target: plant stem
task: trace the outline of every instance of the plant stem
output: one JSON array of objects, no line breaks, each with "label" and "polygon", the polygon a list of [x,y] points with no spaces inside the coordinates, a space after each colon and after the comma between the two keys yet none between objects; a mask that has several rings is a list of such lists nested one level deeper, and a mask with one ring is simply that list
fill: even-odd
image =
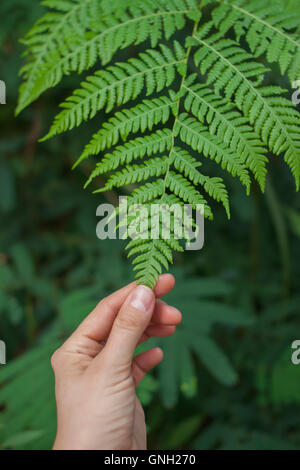
[{"label": "plant stem", "polygon": [[[166,173],[164,179],[163,193],[162,194],[160,199],[161,201],[166,192],[166,188],[167,180],[170,168],[170,162],[175,143],[175,131],[178,119],[180,109],[181,99],[181,93],[183,89],[187,73],[187,68],[190,55],[191,51],[192,45],[190,45],[187,50],[186,56],[184,62],[186,65],[186,73],[183,75],[178,92],[177,106],[177,110],[172,129],[172,141],[171,146],[168,157],[168,161]],[[196,21],[194,24],[192,35],[197,31],[199,25],[199,21]]]}]

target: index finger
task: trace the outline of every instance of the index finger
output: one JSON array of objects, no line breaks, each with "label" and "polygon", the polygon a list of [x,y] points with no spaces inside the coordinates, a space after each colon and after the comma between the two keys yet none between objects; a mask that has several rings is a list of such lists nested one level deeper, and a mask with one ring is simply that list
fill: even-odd
[{"label": "index finger", "polygon": [[[136,286],[136,282],[132,282],[132,283],[120,289],[102,300],[88,316],[83,321],[72,336],[83,335],[95,341],[100,342],[108,336],[115,318],[126,299]],[[175,280],[173,275],[168,274],[160,275],[154,290],[154,293],[157,298],[165,295],[175,286]]]}]

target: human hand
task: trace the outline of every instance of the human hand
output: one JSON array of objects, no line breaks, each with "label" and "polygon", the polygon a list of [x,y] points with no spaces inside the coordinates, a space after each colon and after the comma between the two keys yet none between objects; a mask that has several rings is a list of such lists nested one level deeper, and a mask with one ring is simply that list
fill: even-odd
[{"label": "human hand", "polygon": [[150,337],[163,337],[172,335],[175,331],[175,327],[181,320],[181,313],[157,298],[168,293],[174,286],[174,277],[166,273],[160,277],[154,290],[132,283],[102,300],[71,336],[54,354],[51,361],[55,376],[55,388],[57,407],[57,435],[53,449],[104,450],[146,449],[146,431],[144,411],[136,395],[136,387],[147,372],[157,365],[164,358],[160,348],[154,348],[133,357],[136,346]]}]

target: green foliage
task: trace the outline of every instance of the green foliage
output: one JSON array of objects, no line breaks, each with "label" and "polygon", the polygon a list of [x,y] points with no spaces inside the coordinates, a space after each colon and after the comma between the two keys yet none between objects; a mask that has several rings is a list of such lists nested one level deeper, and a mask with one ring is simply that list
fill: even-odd
[{"label": "green foliage", "polygon": [[202,279],[188,278],[176,273],[178,284],[175,290],[167,297],[169,303],[186,312],[182,324],[177,330],[176,336],[170,338],[162,342],[151,340],[152,345],[158,345],[164,349],[164,360],[159,370],[160,374],[161,392],[163,403],[169,407],[177,402],[180,389],[187,398],[196,397],[199,392],[193,355],[201,361],[201,369],[203,365],[220,383],[228,386],[236,384],[237,374],[224,353],[212,337],[213,329],[216,324],[222,324],[232,328],[252,326],[253,322],[251,315],[240,309],[224,304],[224,298],[232,293],[232,286],[227,282],[214,278],[209,277]]},{"label": "green foliage", "polygon": [[264,54],[269,63],[278,63],[282,74],[287,73],[291,81],[298,80],[300,72],[300,40],[299,35],[294,34],[295,29],[300,24],[297,15],[286,11],[286,5],[279,2],[275,7],[269,2],[263,2],[259,0],[253,0],[250,2],[246,0],[222,0],[221,6],[215,9],[212,15],[215,24],[223,35],[233,26],[238,41],[244,36],[251,50],[255,57],[259,57]]},{"label": "green foliage", "polygon": [[[98,157],[86,159],[73,174],[68,171],[88,133],[96,135],[90,155],[113,155],[119,159],[117,149],[152,134],[158,139],[161,129],[169,130],[176,94],[161,93],[134,101],[106,115],[100,112],[93,121],[42,145],[32,143],[43,131],[59,102],[78,88],[77,76],[73,73],[17,118],[13,119],[17,88],[17,71],[20,66],[20,46],[17,40],[43,11],[36,0],[12,0],[0,3],[0,71],[9,88],[7,105],[0,107],[1,136],[0,145],[0,336],[7,344],[7,365],[0,367],[0,448],[25,449],[50,449],[55,431],[55,416],[53,378],[49,363],[51,353],[101,298],[132,280],[131,270],[123,254],[123,243],[116,240],[98,241],[95,236],[96,206],[105,200],[102,194],[92,195],[90,191],[77,191],[95,168]],[[254,185],[249,198],[240,188],[239,179],[224,176],[230,197],[231,225],[226,222],[222,206],[209,201],[214,214],[214,224],[205,224],[205,248],[199,252],[178,253],[175,273],[178,283],[167,301],[182,310],[183,324],[177,328],[174,339],[153,342],[162,346],[167,364],[144,379],[138,392],[146,411],[149,449],[300,449],[299,367],[290,364],[291,345],[299,330],[300,225],[299,221],[300,207],[282,158],[273,157],[264,198]],[[199,99],[189,102],[189,95],[183,94],[181,110],[204,125],[211,142],[215,136],[237,156],[244,150],[250,165],[250,154],[269,156],[248,120],[236,106],[207,86],[204,77],[200,82],[184,83],[203,99],[203,123],[198,111]],[[201,178],[195,170],[213,178],[222,177],[222,167],[215,159],[200,157],[176,139],[176,145],[182,151],[173,159],[183,177]],[[130,187],[129,203],[150,202],[160,194],[163,177]],[[153,48],[149,41],[117,52],[112,62],[125,62],[127,57]],[[289,89],[288,77],[281,77],[276,65],[266,76],[266,84],[273,83]],[[160,41],[168,47],[176,40],[183,46],[191,25],[187,19],[184,27],[168,42],[164,35]],[[299,16],[299,0],[289,0],[283,6]],[[105,184],[101,176],[89,183],[91,191]],[[210,20],[209,12],[218,4],[214,3],[204,11],[203,21]],[[128,148],[129,165],[138,163]],[[282,9],[282,0],[274,0],[270,5]],[[106,0],[106,6],[111,12],[117,3]],[[231,128],[231,108],[236,120]],[[241,37],[240,46],[250,51]],[[108,192],[107,197],[112,198],[118,194]],[[192,280],[193,290],[189,289],[188,280]],[[126,119],[131,109],[133,119]],[[263,53],[258,63],[266,59]],[[234,38],[232,29],[227,36]],[[174,201],[177,196],[167,194]],[[206,100],[206,93],[213,95]],[[169,146],[161,154],[167,154]]]},{"label": "green foliage", "polygon": [[[195,208],[199,203],[206,206],[205,216],[212,219],[212,211],[206,197],[222,202],[229,218],[229,199],[226,188],[221,178],[214,175],[210,178],[197,171],[197,163],[205,157],[212,159],[231,175],[239,178],[249,194],[252,174],[263,191],[265,186],[267,151],[283,157],[290,168],[299,190],[300,172],[300,117],[292,102],[286,98],[286,90],[267,80],[269,69],[258,59],[263,56],[269,64],[277,63],[283,75],[287,74],[292,82],[300,74],[300,38],[297,32],[298,18],[294,12],[285,13],[283,1],[275,6],[264,0],[231,0],[219,2],[188,0],[153,0],[131,2],[87,0],[44,1],[49,10],[34,26],[24,40],[28,61],[21,71],[23,82],[20,91],[18,113],[48,89],[57,85],[64,76],[74,72],[81,73],[99,64],[103,67],[83,80],[80,86],[60,105],[63,109],[56,117],[44,140],[80,126],[85,121],[89,121],[102,111],[109,114],[117,108],[122,108],[109,118],[86,146],[75,165],[93,154],[99,156],[100,160],[87,183],[100,175],[109,175],[100,192],[129,186],[134,189],[139,182],[139,198],[151,204],[168,203],[168,195],[175,195],[182,203],[189,203]],[[138,281],[153,287],[163,264],[166,268],[174,257],[166,257],[154,241],[146,240],[141,261],[135,264]],[[133,57],[110,64],[119,50],[125,50],[134,46]],[[145,132],[164,125],[160,130],[134,138],[132,134]],[[121,139],[127,142],[105,153]],[[153,194],[149,189],[149,184],[159,181]],[[231,39],[233,29],[236,40]],[[151,49],[144,48],[150,43]]]},{"label": "green foliage", "polygon": [[[53,378],[49,358],[61,343],[62,338],[66,338],[84,318],[87,312],[92,311],[102,292],[97,285],[74,290],[58,302],[59,317],[52,324],[48,332],[44,334],[35,348],[4,368],[0,372],[0,382],[4,385],[0,390],[0,405],[6,404],[5,414],[7,422],[3,438],[8,447],[30,447],[30,436],[38,448],[50,447],[53,440],[56,426],[53,387]],[[230,287],[227,283],[214,279],[207,278],[200,281],[196,279],[188,279],[181,283],[181,288],[168,300],[181,307],[182,292],[190,292],[188,307],[189,314],[175,340],[171,339],[164,347],[166,359],[161,366],[159,383],[163,401],[167,406],[171,406],[177,401],[180,388],[186,397],[193,397],[197,392],[197,381],[194,362],[191,352],[193,351],[216,378],[226,385],[230,385],[236,381],[236,373],[221,350],[211,336],[213,323],[220,322],[233,327],[251,325],[251,317],[232,307],[223,305],[212,300],[213,298],[227,294]],[[144,404],[150,403],[158,385],[151,377],[140,385],[139,394]],[[26,431],[30,421],[30,433],[25,435],[23,440],[19,442],[17,437]],[[114,272],[110,271],[112,278],[106,277],[105,286],[114,281]],[[213,365],[216,360],[220,364],[217,370]],[[17,436],[10,445],[10,436]],[[32,394],[37,398],[32,403],[31,401]],[[202,316],[198,315],[197,311],[203,311]],[[17,393],[22,386],[22,394]],[[155,345],[161,343],[152,341]],[[171,352],[176,350],[176,356]]]},{"label": "green foliage", "polygon": [[[265,155],[265,150],[254,130],[248,124],[248,119],[235,109],[234,105],[227,100],[217,96],[205,85],[196,84],[184,87],[188,92],[185,102],[185,109],[190,112],[203,124],[206,120],[208,124],[211,137],[215,135],[219,140],[227,143],[233,153],[242,154],[247,167],[252,171],[256,179],[261,185],[262,191],[264,188],[264,184],[266,172],[266,165],[267,159]],[[250,186],[250,178],[245,176],[245,183],[249,192]],[[234,159],[234,155],[230,155],[230,160]],[[233,167],[230,171],[233,172]],[[247,174],[245,169],[245,175]]]},{"label": "green foliage", "polygon": [[98,71],[94,75],[89,77],[81,84],[81,88],[75,91],[73,95],[67,99],[67,101],[61,105],[64,109],[56,118],[49,132],[45,139],[49,138],[80,125],[83,120],[88,120],[95,116],[98,111],[104,108],[107,114],[116,106],[121,106],[129,101],[137,98],[145,87],[147,96],[160,91],[164,88],[170,86],[174,80],[176,75],[176,66],[183,64],[184,60],[183,52],[178,43],[174,43],[174,52],[161,44],[160,51],[150,50],[140,54],[139,59],[134,58],[129,59],[127,63],[117,63],[116,65],[108,67],[105,71]]},{"label": "green foliage", "polygon": [[181,29],[185,23],[185,16],[192,16],[196,11],[197,6],[194,0],[169,0],[167,7],[158,0],[147,0],[134,5],[128,0],[123,1],[117,0],[108,1],[88,0],[49,0],[42,3],[54,11],[45,14],[35,25],[24,40],[27,50],[26,54],[29,58],[29,63],[22,68],[21,73],[25,81],[21,90],[21,97],[18,111],[20,111],[47,89],[58,84],[63,76],[75,71],[79,73],[92,67],[99,57],[103,65],[107,64],[119,48],[125,48],[132,44],[140,44],[148,38],[152,41],[150,46],[155,47],[164,35],[168,39],[176,29]]}]

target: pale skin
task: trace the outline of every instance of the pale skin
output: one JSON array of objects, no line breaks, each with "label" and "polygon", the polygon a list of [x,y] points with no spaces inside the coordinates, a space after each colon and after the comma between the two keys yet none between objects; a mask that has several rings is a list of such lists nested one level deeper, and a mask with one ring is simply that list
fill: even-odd
[{"label": "pale skin", "polygon": [[102,300],[80,325],[72,335],[54,354],[51,361],[55,376],[55,387],[58,423],[54,450],[128,450],[147,449],[145,417],[143,409],[136,395],[136,388],[146,373],[152,369],[162,361],[164,352],[159,348],[153,348],[134,357],[136,346],[150,337],[165,337],[173,334],[177,325],[181,322],[181,312],[159,299],[171,290],[175,283],[173,276],[167,274],[160,277],[153,291],[147,287],[132,283]]}]

